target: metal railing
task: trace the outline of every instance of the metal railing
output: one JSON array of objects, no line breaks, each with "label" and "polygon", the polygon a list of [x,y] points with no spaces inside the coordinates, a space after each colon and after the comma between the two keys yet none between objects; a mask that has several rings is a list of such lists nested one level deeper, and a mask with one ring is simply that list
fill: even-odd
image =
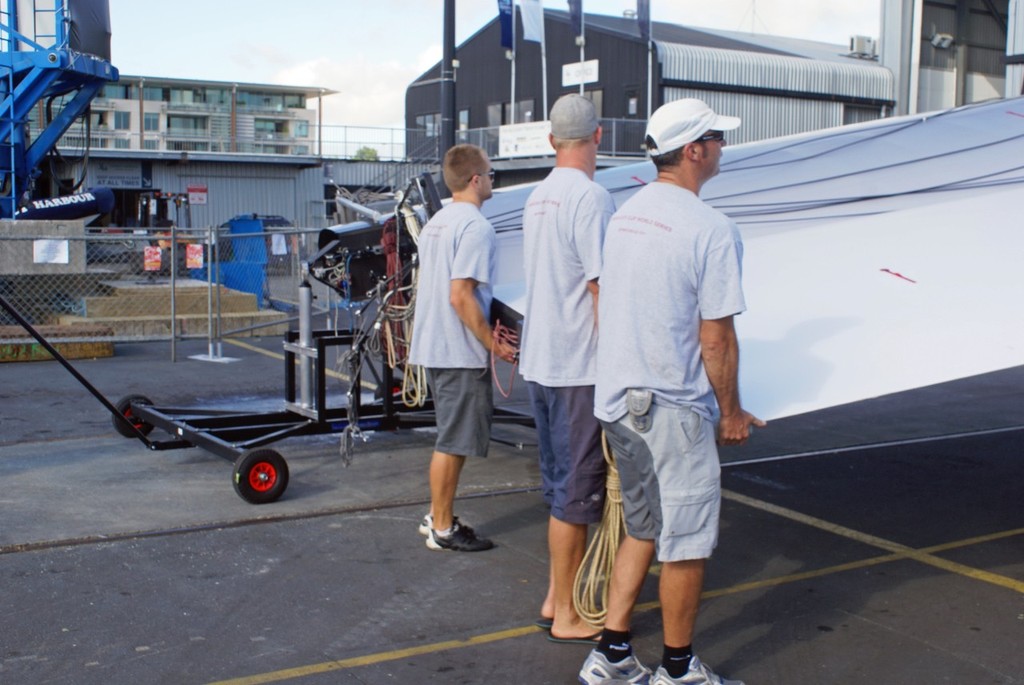
[{"label": "metal railing", "polygon": [[[437,162],[439,158],[439,137],[424,129],[326,125],[319,127],[310,123],[308,136],[280,133],[270,134],[255,132],[234,135],[216,135],[210,132],[165,130],[144,132],[92,127],[89,138],[90,148],[100,150],[134,150],[291,155],[310,155],[349,160]],[[603,135],[600,154],[612,157],[641,157],[645,121],[628,119],[602,119]],[[493,159],[500,159],[499,142],[500,127],[486,127],[456,132],[456,142],[474,144],[484,148]],[[82,151],[86,144],[85,125],[78,121],[65,135],[59,147],[70,151]]]}]

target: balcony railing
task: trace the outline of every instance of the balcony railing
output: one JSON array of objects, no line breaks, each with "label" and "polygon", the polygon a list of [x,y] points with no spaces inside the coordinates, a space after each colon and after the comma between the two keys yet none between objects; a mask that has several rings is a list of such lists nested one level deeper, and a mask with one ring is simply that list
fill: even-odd
[{"label": "balcony railing", "polygon": [[[318,156],[342,160],[363,159],[382,161],[407,161],[437,163],[440,155],[440,139],[434,132],[417,129],[325,125],[319,130],[311,123],[308,136],[259,132],[232,137],[201,132],[173,130],[137,132],[92,128],[90,147],[94,149],[199,152]],[[642,144],[646,122],[642,120],[602,119],[603,133],[599,154],[611,157],[643,157]],[[501,159],[499,147],[499,126],[457,131],[456,143],[472,143],[484,149],[492,159]],[[62,139],[59,148],[79,151],[85,147],[85,126],[80,122],[72,126]]]}]

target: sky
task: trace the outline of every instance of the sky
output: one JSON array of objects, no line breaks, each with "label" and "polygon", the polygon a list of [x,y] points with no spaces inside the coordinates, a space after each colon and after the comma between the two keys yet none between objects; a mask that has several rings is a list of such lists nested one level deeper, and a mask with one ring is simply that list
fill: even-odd
[{"label": "sky", "polygon": [[[321,87],[338,92],[324,99],[324,123],[333,125],[403,127],[405,89],[413,80],[441,59],[444,0],[176,0],[170,3],[147,0],[109,0],[112,34],[112,64],[127,75]],[[742,31],[847,44],[851,35],[879,36],[881,0],[650,0],[652,19],[689,26]],[[497,0],[456,0],[456,42],[463,42],[497,16]],[[620,16],[624,10],[636,8],[636,0],[582,0],[585,13]],[[543,0],[544,8],[568,10],[565,0]]]}]

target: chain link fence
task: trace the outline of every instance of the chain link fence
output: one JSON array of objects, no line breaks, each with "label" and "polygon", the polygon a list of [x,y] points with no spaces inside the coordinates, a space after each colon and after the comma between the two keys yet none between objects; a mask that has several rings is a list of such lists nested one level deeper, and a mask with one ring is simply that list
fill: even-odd
[{"label": "chain link fence", "polygon": [[[8,221],[0,223],[0,295],[51,342],[143,341],[283,335],[290,327],[297,328],[298,289],[305,275],[306,264],[317,251],[319,229],[261,228],[239,232],[234,226],[204,229],[87,229],[74,222]],[[324,285],[312,280],[315,312],[341,318],[348,304]],[[29,335],[6,311],[0,308],[0,345],[15,343]]]}]

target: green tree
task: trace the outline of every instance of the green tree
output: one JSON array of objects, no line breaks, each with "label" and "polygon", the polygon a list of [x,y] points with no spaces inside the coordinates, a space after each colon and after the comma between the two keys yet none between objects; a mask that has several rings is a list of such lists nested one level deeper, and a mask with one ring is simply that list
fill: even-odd
[{"label": "green tree", "polygon": [[360,161],[379,161],[379,156],[377,150],[369,146],[363,146],[357,150],[353,156],[353,159]]}]

